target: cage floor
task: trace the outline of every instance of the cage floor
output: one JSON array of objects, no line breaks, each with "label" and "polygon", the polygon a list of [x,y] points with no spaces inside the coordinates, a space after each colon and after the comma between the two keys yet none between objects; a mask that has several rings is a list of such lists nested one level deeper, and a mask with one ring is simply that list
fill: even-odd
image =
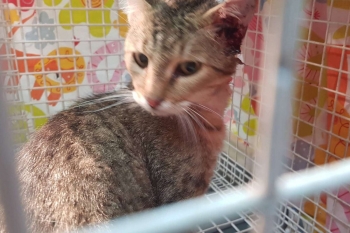
[{"label": "cage floor", "polygon": [[[253,228],[252,227],[252,221],[254,221],[254,214],[235,214],[237,215],[229,216],[223,216],[219,220],[213,221],[211,221],[205,224],[200,225],[198,228],[199,229],[198,233],[225,233],[252,232]],[[212,189],[207,193],[207,197],[210,201],[211,198],[220,194]]]},{"label": "cage floor", "polygon": [[[229,156],[224,153],[222,153],[219,160],[218,167],[215,172],[215,175],[211,183],[210,187],[206,196],[209,200],[214,197],[225,195],[225,191],[247,183],[252,179],[252,175],[245,169],[237,163]],[[247,232],[252,233],[256,231],[258,216],[257,212],[249,211],[249,212],[228,216],[222,216],[221,220],[209,222],[198,227],[198,233],[242,233]],[[281,203],[278,209],[275,223],[276,223],[274,232],[279,233],[310,233],[312,232],[321,233],[325,231],[320,229],[314,223],[314,221],[306,221],[301,218],[301,212],[290,203],[286,202],[287,203]]]},{"label": "cage floor", "polygon": [[[214,197],[218,196],[223,195],[226,190],[236,187],[240,185],[249,181],[252,176],[247,172],[240,166],[233,161],[230,157],[222,153],[219,161],[218,168],[215,173],[215,176],[212,181],[210,187],[206,196],[209,200]],[[243,213],[230,216],[224,216],[220,219],[215,221],[211,221],[198,227],[198,233],[223,233],[252,232],[253,228],[253,222],[255,222],[257,218],[253,213]]]}]

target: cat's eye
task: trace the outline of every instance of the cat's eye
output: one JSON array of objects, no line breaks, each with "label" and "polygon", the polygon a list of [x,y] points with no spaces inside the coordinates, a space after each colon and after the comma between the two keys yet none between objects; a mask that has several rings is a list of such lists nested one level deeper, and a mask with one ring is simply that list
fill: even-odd
[{"label": "cat's eye", "polygon": [[180,76],[189,76],[195,74],[201,68],[201,64],[200,63],[191,61],[192,62],[186,62],[182,63],[178,66],[176,70],[176,74]]},{"label": "cat's eye", "polygon": [[148,65],[148,57],[145,55],[141,53],[134,53],[133,58],[134,56],[134,59],[138,66],[142,68],[143,69],[147,67]]}]

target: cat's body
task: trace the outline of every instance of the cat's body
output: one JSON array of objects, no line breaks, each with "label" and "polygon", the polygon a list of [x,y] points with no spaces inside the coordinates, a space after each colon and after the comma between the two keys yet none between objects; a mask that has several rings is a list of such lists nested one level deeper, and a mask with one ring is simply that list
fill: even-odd
[{"label": "cat's body", "polygon": [[[231,0],[219,5],[213,0],[128,0],[128,16],[131,27],[125,44],[125,59],[127,68],[131,75],[134,89],[130,91],[123,91],[95,96],[79,101],[76,105],[52,117],[49,122],[34,134],[18,155],[18,169],[24,203],[28,217],[28,224],[32,232],[59,232],[74,229],[81,226],[103,222],[119,216],[194,197],[206,193],[225,134],[225,128],[222,116],[231,93],[229,82],[239,60],[236,56],[255,7],[255,0]],[[0,213],[0,232],[3,233],[2,218]]]},{"label": "cat's body", "polygon": [[[114,218],[125,214],[200,195],[206,191],[211,177],[224,135],[224,129],[217,131],[212,131],[210,136],[203,131],[203,135],[191,141],[184,137],[185,133],[180,120],[175,117],[157,117],[153,116],[134,103],[121,105],[97,112],[91,113],[83,112],[98,110],[110,104],[105,102],[71,109],[60,113],[53,117],[50,122],[33,135],[32,139],[21,151],[19,159],[21,179],[23,183],[28,215],[34,220],[33,225],[34,232],[50,232],[54,229],[68,230],[68,226],[80,226],[87,223],[96,223]],[[63,136],[58,137],[57,133]]]}]

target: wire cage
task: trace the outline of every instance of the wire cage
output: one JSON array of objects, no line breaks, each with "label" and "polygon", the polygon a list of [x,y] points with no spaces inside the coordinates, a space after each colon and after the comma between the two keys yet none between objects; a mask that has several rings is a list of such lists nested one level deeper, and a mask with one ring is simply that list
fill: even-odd
[{"label": "wire cage", "polygon": [[[197,224],[196,231],[203,233],[223,233],[264,231],[285,232],[320,232],[345,233],[350,232],[350,187],[345,183],[350,182],[350,168],[346,158],[350,156],[349,141],[350,107],[350,0],[260,0],[258,9],[248,29],[240,57],[246,65],[239,66],[232,82],[233,95],[224,117],[227,128],[227,135],[210,188],[206,196],[193,202],[192,207],[196,204],[203,204],[204,217],[194,217],[200,213],[190,208],[191,202],[173,206],[172,212],[187,207],[192,220],[185,222],[186,216],[182,218],[168,212],[174,219],[163,232],[173,232]],[[117,0],[28,0],[0,0],[0,79],[3,97],[11,104],[8,110],[16,149],[26,141],[31,133],[47,122],[47,118],[68,107],[77,99],[92,93],[104,92],[125,87],[130,80],[123,59],[123,43],[128,30],[127,17],[119,7]],[[122,219],[109,226],[119,225],[120,232],[162,232],[151,228],[136,228]],[[148,224],[153,215],[146,213],[134,219]],[[245,193],[241,187],[249,183],[256,184],[255,190]],[[293,37],[293,24],[298,25],[298,37]],[[289,175],[278,181],[281,174],[286,172],[294,175],[292,180]],[[270,208],[261,208],[263,200],[268,201]],[[4,169],[1,176],[4,181],[8,174]],[[1,144],[0,149],[3,156],[5,145]],[[154,220],[164,212],[155,213]],[[161,219],[156,222],[161,228]],[[294,66],[290,66],[293,57]]]}]

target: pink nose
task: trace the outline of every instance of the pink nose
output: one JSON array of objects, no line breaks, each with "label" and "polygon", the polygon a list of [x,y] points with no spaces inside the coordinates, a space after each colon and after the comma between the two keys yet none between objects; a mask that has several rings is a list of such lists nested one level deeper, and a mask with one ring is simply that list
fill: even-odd
[{"label": "pink nose", "polygon": [[150,107],[155,109],[156,108],[160,105],[162,101],[160,100],[155,100],[150,98],[146,98],[147,101]]}]

